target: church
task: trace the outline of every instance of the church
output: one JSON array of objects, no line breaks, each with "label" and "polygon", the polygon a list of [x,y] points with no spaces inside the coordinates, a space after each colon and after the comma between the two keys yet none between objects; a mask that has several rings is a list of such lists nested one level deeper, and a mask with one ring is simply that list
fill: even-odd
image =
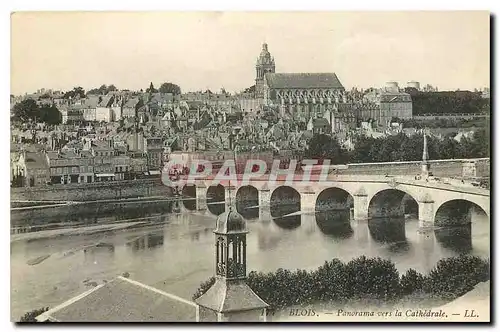
[{"label": "church", "polygon": [[256,63],[255,97],[261,99],[264,106],[279,107],[281,112],[286,112],[300,118],[308,119],[315,116],[321,116],[329,109],[334,109],[333,106],[346,101],[345,89],[335,73],[275,73],[275,61],[268,50],[268,46],[265,42]]}]

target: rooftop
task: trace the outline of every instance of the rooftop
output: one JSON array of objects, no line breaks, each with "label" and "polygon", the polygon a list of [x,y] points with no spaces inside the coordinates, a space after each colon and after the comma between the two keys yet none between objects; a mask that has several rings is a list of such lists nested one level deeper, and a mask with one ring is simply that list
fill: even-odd
[{"label": "rooftop", "polygon": [[265,77],[270,88],[305,88],[309,89],[313,88],[338,89],[344,89],[335,73],[268,73]]},{"label": "rooftop", "polygon": [[217,278],[215,284],[205,293],[195,300],[198,305],[223,313],[234,311],[242,311],[269,307],[258,295],[256,295],[244,280],[224,280],[220,278]]},{"label": "rooftop", "polygon": [[38,316],[37,320],[41,322],[45,321],[60,322],[194,322],[196,318],[196,304],[192,302],[141,283],[137,281],[119,276],[107,283],[100,285],[61,304]]}]

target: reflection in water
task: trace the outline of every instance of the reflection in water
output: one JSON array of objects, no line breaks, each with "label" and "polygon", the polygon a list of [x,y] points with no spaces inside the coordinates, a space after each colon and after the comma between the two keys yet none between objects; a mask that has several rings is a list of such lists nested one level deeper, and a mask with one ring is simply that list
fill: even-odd
[{"label": "reflection in water", "polygon": [[302,216],[299,215],[295,216],[290,216],[281,218],[277,218],[273,219],[273,220],[277,226],[283,229],[287,229],[289,230],[294,229],[300,226],[301,224],[301,217]]},{"label": "reflection in water", "polygon": [[471,225],[452,227],[446,227],[435,229],[435,235],[437,240],[443,248],[449,249],[458,254],[464,254],[469,253],[472,249],[472,242]]},{"label": "reflection in water", "polygon": [[208,209],[210,213],[217,216],[225,212],[225,202],[211,202],[211,204],[207,204]]},{"label": "reflection in water", "polygon": [[244,186],[239,188],[236,194],[236,206],[237,212],[241,214],[245,219],[250,220],[258,219],[259,215],[259,209],[258,207],[259,203],[258,199],[259,195],[258,191],[255,187],[251,186]]},{"label": "reflection in water", "polygon": [[134,251],[138,251],[142,250],[151,249],[163,246],[164,242],[164,237],[163,233],[148,233],[150,234],[138,236],[127,242],[126,245]]},{"label": "reflection in water", "polygon": [[299,215],[288,216],[286,215],[300,211],[300,203],[291,204],[281,205],[271,207],[271,216],[275,224],[281,228],[286,229],[295,229],[301,225],[301,216]]},{"label": "reflection in water", "polygon": [[254,220],[258,219],[259,215],[259,208],[255,206],[259,205],[258,204],[258,200],[247,200],[243,201],[237,201],[236,206],[237,212],[243,216],[246,220]]},{"label": "reflection in water", "polygon": [[334,210],[332,211],[328,211],[318,212],[315,214],[316,222],[319,228],[323,234],[327,235],[336,239],[347,239],[351,237],[354,233],[350,223],[350,210]]},{"label": "reflection in water", "polygon": [[183,201],[184,207],[188,210],[192,211],[196,210],[196,186],[192,185],[187,185],[183,187],[182,191]]},{"label": "reflection in water", "polygon": [[210,186],[207,191],[207,205],[209,212],[214,215],[218,215],[222,214],[225,210],[225,188],[220,184],[216,186]]},{"label": "reflection in water", "polygon": [[282,237],[282,235],[271,232],[266,228],[259,228],[257,231],[257,235],[258,249],[261,251],[268,251],[273,250],[279,246],[280,240]]},{"label": "reflection in water", "polygon": [[406,238],[405,229],[405,218],[371,218],[368,223],[369,232],[372,239],[379,243],[388,245],[387,249],[391,252],[405,252],[409,250],[409,244]]}]

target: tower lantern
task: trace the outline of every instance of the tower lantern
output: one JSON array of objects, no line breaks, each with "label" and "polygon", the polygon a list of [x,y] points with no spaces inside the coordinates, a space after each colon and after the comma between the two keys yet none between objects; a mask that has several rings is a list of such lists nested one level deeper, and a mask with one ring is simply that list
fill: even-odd
[{"label": "tower lantern", "polygon": [[215,282],[208,291],[195,300],[198,305],[198,313],[199,321],[217,321],[221,322],[232,321],[242,322],[265,321],[267,304],[247,286],[246,279],[247,260],[246,255],[246,236],[248,232],[245,220],[230,204],[228,211],[220,215],[217,219],[214,232],[215,238]]}]

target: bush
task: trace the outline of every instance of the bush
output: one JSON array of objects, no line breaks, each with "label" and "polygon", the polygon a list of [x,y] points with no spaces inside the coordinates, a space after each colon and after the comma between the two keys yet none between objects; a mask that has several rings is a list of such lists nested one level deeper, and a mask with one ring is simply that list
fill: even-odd
[{"label": "bush", "polygon": [[463,295],[474,288],[480,282],[489,281],[490,275],[489,261],[474,256],[460,255],[461,256],[443,259],[438,262],[436,266],[429,273],[425,287],[426,292],[450,299],[458,297]]},{"label": "bush", "polygon": [[[343,301],[364,298],[391,300],[397,299],[402,295],[408,295],[425,292],[429,295],[435,295],[446,298],[454,298],[462,295],[473,288],[477,283],[489,280],[489,262],[476,257],[466,255],[440,260],[435,268],[426,277],[411,268],[400,277],[395,265],[391,261],[379,258],[366,258],[364,255],[345,264],[337,259],[326,262],[314,271],[298,270],[294,272],[284,269],[279,269],[275,272],[265,273],[253,271],[249,273],[247,282],[251,289],[270,306],[270,311],[294,305],[305,305],[317,302]],[[198,288],[193,297],[194,300],[205,293],[215,282],[215,278],[211,277]]]},{"label": "bush", "polygon": [[407,295],[415,293],[419,293],[423,291],[424,284],[425,278],[421,273],[419,273],[413,269],[408,269],[406,273],[401,276],[400,284],[401,294],[403,295]]},{"label": "bush", "polygon": [[211,278],[201,284],[197,290],[194,294],[192,298],[194,300],[198,298],[206,292],[214,284],[216,279],[212,276]]},{"label": "bush", "polygon": [[332,261],[326,262],[315,271],[312,273],[313,277],[313,281],[312,285],[314,293],[314,297],[318,300],[323,301],[341,301],[348,298],[348,289],[349,279],[347,274],[346,265],[337,259],[333,259]]},{"label": "bush", "polygon": [[42,308],[33,310],[24,314],[20,319],[19,322],[24,323],[33,322],[37,322],[36,319],[36,317],[45,312],[49,310],[49,309],[47,306],[46,308]]},{"label": "bush", "polygon": [[349,298],[358,298],[367,297],[377,299],[391,299],[395,298],[400,294],[399,283],[399,274],[393,262],[379,258],[368,258],[362,256],[349,262],[346,267],[347,273],[347,277],[349,281],[347,290]]}]

